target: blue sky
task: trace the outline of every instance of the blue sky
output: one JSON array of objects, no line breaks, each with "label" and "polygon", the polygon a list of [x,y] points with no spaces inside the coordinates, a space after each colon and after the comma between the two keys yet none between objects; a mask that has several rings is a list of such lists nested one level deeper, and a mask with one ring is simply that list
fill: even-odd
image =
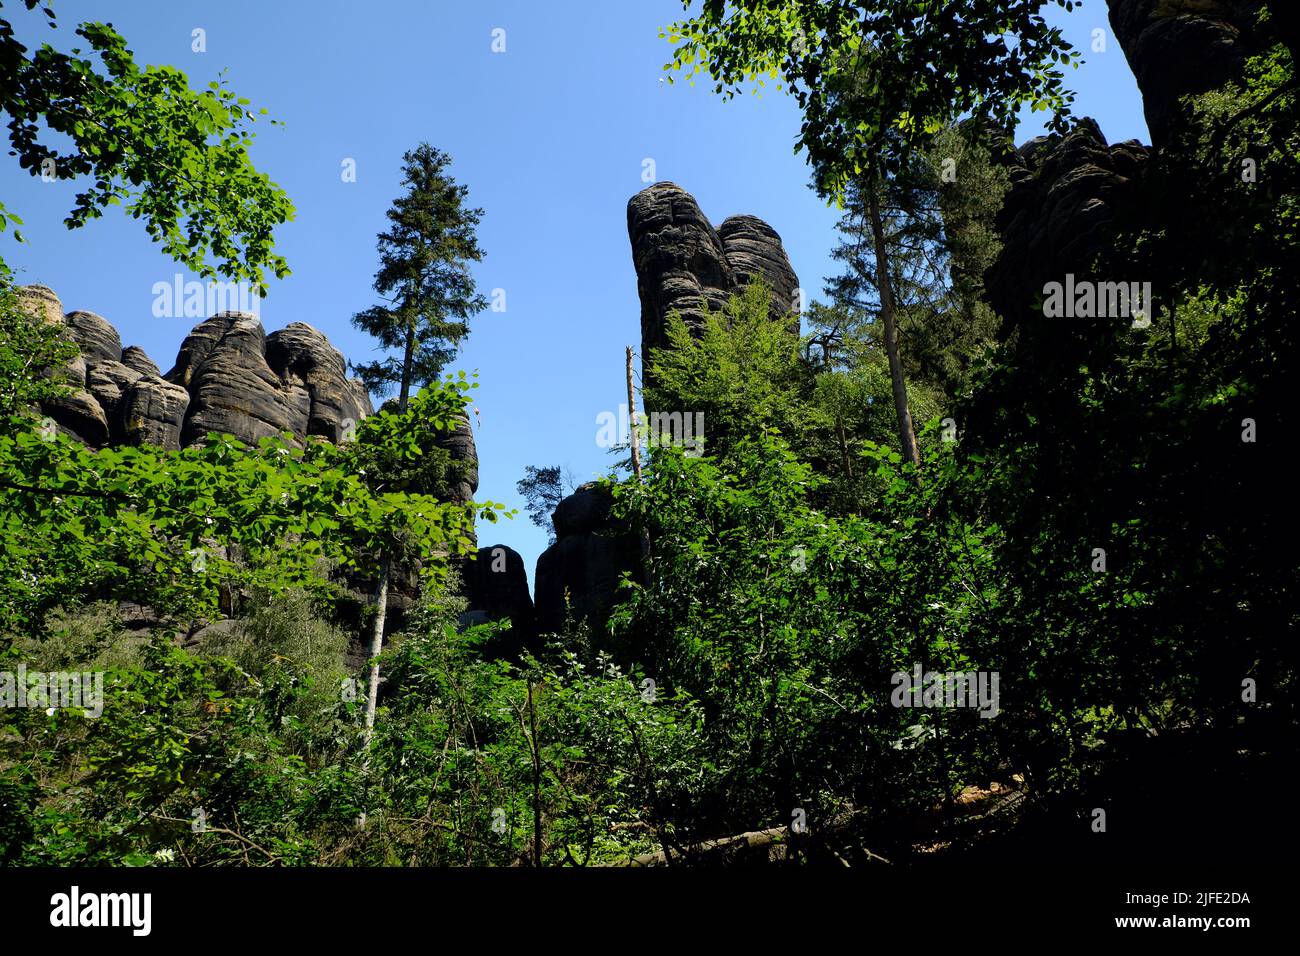
[{"label": "blue sky", "polygon": [[[626,232],[625,202],[642,187],[643,159],[654,159],[657,177],[690,190],[714,224],[735,213],[757,214],[779,231],[802,285],[816,297],[832,266],[835,215],[807,187],[808,167],[792,152],[800,117],[793,101],[776,92],[724,102],[706,86],[660,83],[670,48],[658,30],[683,14],[679,0],[538,3],[533,0],[391,0],[383,5],[329,0],[269,4],[263,0],[102,2],[57,0],[60,29],[51,32],[13,3],[4,7],[25,43],[73,47],[75,23],[88,19],[113,22],[141,62],[172,64],[186,71],[197,88],[226,69],[233,88],[286,126],[260,126],[253,160],[290,194],[298,213],[275,237],[294,274],[272,285],[260,312],[268,332],[299,320],[321,329],[350,360],[370,359],[373,342],[349,325],[350,315],[374,303],[375,237],[399,188],[401,155],[423,140],[452,154],[452,173],[485,212],[479,236],[487,258],[474,270],[481,290],[505,289],[507,310],[479,315],[456,367],[479,372],[476,439],[480,458],[480,497],[522,509],[515,520],[480,528],[480,544],[504,543],[522,552],[530,575],[547,536],[527,520],[514,486],[528,464],[563,464],[581,481],[605,473],[614,459],[596,445],[597,415],[624,402],[623,348],[639,344],[639,302]],[[25,246],[0,236],[1,253],[25,283],[45,283],[59,294],[65,309],[97,311],[166,371],[194,320],[153,318],[153,285],[183,271],[159,252],[136,222],[112,213],[74,233],[62,227],[77,185],[32,179],[12,161],[0,164],[0,198],[24,220]],[[1077,94],[1075,113],[1096,117],[1109,140],[1149,140],[1134,80],[1106,21],[1104,0],[1090,0],[1072,14],[1053,15],[1088,61],[1069,78]],[[1042,132],[1036,117],[1025,117],[1017,141]],[[205,30],[207,53],[191,51],[193,29]],[[357,182],[342,182],[342,162],[356,160]],[[493,29],[505,30],[505,53],[492,52]],[[1106,51],[1092,52],[1094,29],[1105,30]]]}]

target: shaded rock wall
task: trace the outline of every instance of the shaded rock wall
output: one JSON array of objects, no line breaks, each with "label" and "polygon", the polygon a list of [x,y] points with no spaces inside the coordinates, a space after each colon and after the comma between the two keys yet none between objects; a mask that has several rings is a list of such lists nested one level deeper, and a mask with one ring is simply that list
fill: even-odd
[{"label": "shaded rock wall", "polygon": [[[1241,74],[1245,59],[1264,39],[1257,34],[1256,20],[1265,4],[1259,0],[1108,0],[1109,20],[1142,93],[1144,111],[1154,147],[1165,147],[1182,119],[1178,99],[1183,95],[1204,93]],[[1286,6],[1291,16],[1297,15],[1294,0],[1273,5],[1280,16]]]},{"label": "shaded rock wall", "polygon": [[[641,347],[643,382],[646,378],[645,361],[651,349],[666,346],[665,321],[671,311],[679,311],[688,329],[697,330],[703,325],[704,309],[722,312],[730,295],[741,292],[751,279],[762,275],[772,290],[770,313],[773,321],[785,322],[796,335],[799,328],[798,280],[777,232],[763,220],[750,215],[731,216],[715,229],[689,193],[671,182],[659,182],[632,196],[627,205],[627,224],[641,307]],[[615,600],[618,583],[624,573],[636,569],[640,562],[640,541],[626,529],[612,526],[609,519],[610,499],[593,484],[585,485],[561,502],[552,516],[557,539],[538,559],[534,581],[537,626],[541,633],[560,631],[568,613],[601,629]]]},{"label": "shaded rock wall", "polygon": [[552,516],[558,540],[538,557],[535,575],[535,604],[538,630],[542,633],[560,632],[569,613],[577,621],[587,621],[598,629],[606,620],[615,600],[617,587],[624,572],[634,570],[640,562],[640,543],[635,535],[610,521],[612,499],[597,483],[586,483],[561,502]]},{"label": "shaded rock wall", "polygon": [[1011,184],[996,222],[1003,241],[1001,253],[986,275],[986,288],[991,306],[1003,317],[1017,317],[1035,308],[1045,282],[1062,280],[1067,272],[1085,273],[1094,254],[1108,245],[1124,209],[1132,205],[1150,154],[1149,148],[1133,140],[1110,146],[1093,119],[1083,119],[1064,137],[1041,137],[1028,141],[1007,158]]},{"label": "shaded rock wall", "polygon": [[[1148,214],[1149,171],[1158,155],[1176,163],[1177,138],[1191,120],[1179,98],[1206,92],[1242,75],[1246,58],[1273,42],[1255,22],[1265,4],[1259,0],[1108,0],[1109,20],[1138,84],[1153,145],[1148,147],[1134,140],[1109,145],[1096,121],[1085,117],[1065,136],[1038,137],[1022,145],[1008,159],[1012,184],[996,223],[1003,242],[1002,253],[985,276],[990,303],[1002,317],[1015,320],[1032,312],[1046,282],[1063,280],[1066,273],[1086,276],[1099,254],[1108,252],[1119,228]],[[1116,280],[1136,277],[1107,276]]]},{"label": "shaded rock wall", "polygon": [[479,548],[475,559],[462,564],[464,591],[469,607],[467,618],[472,621],[510,619],[511,629],[500,651],[513,654],[530,645],[532,637],[536,633],[533,601],[529,591],[525,566],[521,555],[507,546],[498,544]]}]

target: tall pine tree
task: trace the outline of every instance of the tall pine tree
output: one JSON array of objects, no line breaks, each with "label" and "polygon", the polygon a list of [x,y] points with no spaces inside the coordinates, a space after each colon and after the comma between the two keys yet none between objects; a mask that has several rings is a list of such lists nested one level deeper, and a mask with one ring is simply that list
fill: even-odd
[{"label": "tall pine tree", "polygon": [[[404,196],[397,198],[387,214],[391,227],[377,238],[380,261],[373,288],[387,301],[353,316],[353,324],[377,338],[384,350],[401,350],[401,355],[353,367],[371,391],[382,395],[397,386],[397,412],[406,413],[413,386],[417,389],[436,380],[468,333],[468,318],[486,307],[486,301],[477,292],[468,264],[483,259],[475,232],[484,211],[466,206],[467,187],[456,183],[446,172],[452,158],[424,142],[404,155]],[[375,614],[370,647],[370,668],[366,714],[366,740],[368,746],[376,714],[379,666],[392,564],[392,554],[383,556],[375,597]]]},{"label": "tall pine tree", "polygon": [[353,316],[353,324],[376,338],[384,350],[401,352],[354,368],[372,393],[386,394],[397,388],[399,409],[405,411],[411,392],[436,379],[468,333],[468,318],[486,307],[486,300],[478,293],[468,265],[483,258],[475,232],[484,210],[466,206],[468,187],[459,184],[446,172],[452,157],[424,142],[404,155],[404,184],[407,193],[396,200],[387,213],[391,226],[377,237],[380,265],[374,280],[374,289],[385,301]]},{"label": "tall pine tree", "polygon": [[837,308],[826,311],[827,327],[814,329],[823,353],[879,349],[888,355],[904,458],[920,463],[908,400],[908,382],[919,383],[952,399],[966,389],[973,362],[993,336],[997,319],[983,302],[982,275],[1000,248],[991,225],[1006,189],[1007,172],[995,163],[976,126],[968,126],[941,130],[926,151],[913,152],[895,172],[867,171],[848,183],[844,196],[847,210],[838,227],[843,237],[831,256],[844,264],[844,272],[828,282],[826,290]]}]

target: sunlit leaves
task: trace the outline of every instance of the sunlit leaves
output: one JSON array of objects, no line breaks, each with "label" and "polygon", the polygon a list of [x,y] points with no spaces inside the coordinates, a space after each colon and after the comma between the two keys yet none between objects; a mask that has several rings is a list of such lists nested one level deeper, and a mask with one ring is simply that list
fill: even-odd
[{"label": "sunlit leaves", "polygon": [[[106,207],[119,204],[130,217],[143,220],[147,234],[173,258],[201,276],[247,280],[265,289],[266,271],[280,278],[288,274],[287,262],[273,251],[272,229],[293,218],[294,208],[283,191],[253,166],[248,150],[254,136],[248,128],[260,114],[218,80],[201,91],[192,90],[184,73],[170,66],[139,67],[122,37],[110,25],[86,21],[75,31],[99,57],[100,69],[75,51],[68,55],[45,43],[33,53],[18,41],[8,21],[0,20],[0,110],[7,114],[10,144],[21,166],[37,177],[51,169],[55,179],[85,181],[65,222],[72,229],[101,216]],[[43,129],[71,137],[74,149],[64,152],[45,143]],[[16,218],[0,209],[0,225]]]},{"label": "sunlit leaves", "polygon": [[1050,111],[1054,128],[1062,125],[1072,99],[1053,63],[1077,63],[1078,56],[1056,28],[1049,28],[1037,12],[1050,2],[1066,6],[1069,0],[1028,0],[930,3],[926,0],[742,0],[730,3],[706,3],[695,17],[672,25],[664,34],[675,44],[671,69],[676,72],[704,70],[717,81],[716,91],[728,99],[763,76],[780,75],[805,114],[797,149],[806,149],[822,188],[834,198],[841,193],[852,171],[879,166],[890,171],[939,127],[970,115],[984,115],[1009,129],[1022,102]]}]

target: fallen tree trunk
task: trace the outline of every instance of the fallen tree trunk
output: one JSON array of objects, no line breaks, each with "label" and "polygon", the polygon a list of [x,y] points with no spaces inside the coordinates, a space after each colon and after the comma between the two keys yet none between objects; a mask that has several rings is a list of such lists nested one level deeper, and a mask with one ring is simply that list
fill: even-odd
[{"label": "fallen tree trunk", "polygon": [[[845,813],[835,818],[816,833],[809,832],[799,833],[786,826],[776,827],[719,838],[688,845],[670,859],[666,850],[643,854],[628,860],[607,865],[640,867],[653,866],[665,866],[675,862],[686,862],[710,865],[745,862],[772,862],[787,859],[792,851],[806,851],[832,834],[842,832],[857,817],[858,813]],[[870,862],[889,863],[885,858],[865,848],[859,849]]]},{"label": "fallen tree trunk", "polygon": [[[853,840],[842,846],[836,838],[845,834],[866,816],[862,811],[845,811],[818,827],[801,833],[784,826],[747,832],[686,845],[669,857],[666,850],[642,854],[633,858],[603,865],[613,866],[650,867],[684,863],[709,866],[747,863],[754,864],[777,862],[791,858],[793,854],[821,855],[828,859],[833,858],[846,866],[858,864],[890,864],[890,860]],[[1020,787],[993,783],[988,790],[969,786],[950,803],[935,805],[915,823],[938,818],[938,826],[965,828],[1016,809],[1025,797]],[[933,852],[934,844],[920,843],[913,848],[920,852]]]}]

